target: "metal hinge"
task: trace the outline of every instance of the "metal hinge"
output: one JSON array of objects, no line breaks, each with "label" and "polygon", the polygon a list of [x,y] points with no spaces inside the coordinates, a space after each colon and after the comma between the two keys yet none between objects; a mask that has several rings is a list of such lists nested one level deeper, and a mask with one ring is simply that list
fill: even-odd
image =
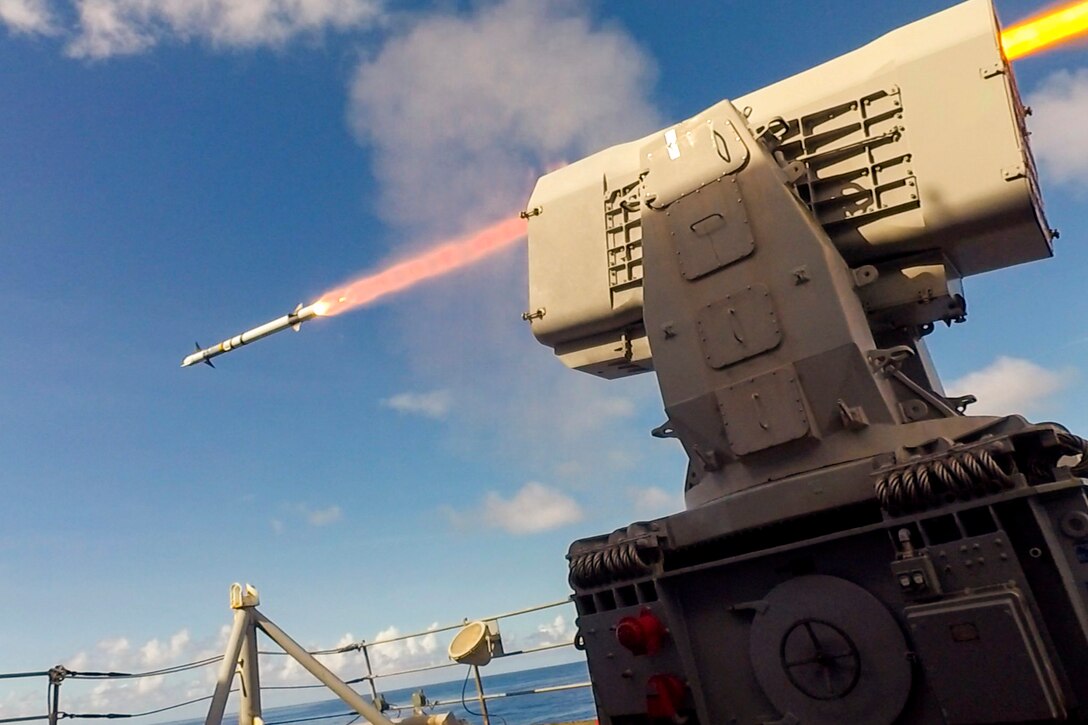
[{"label": "metal hinge", "polygon": [[1006,181],[1010,181],[1027,177],[1026,168],[1021,164],[1017,164],[1017,165],[1006,167],[1002,169],[1002,173],[1003,177]]}]

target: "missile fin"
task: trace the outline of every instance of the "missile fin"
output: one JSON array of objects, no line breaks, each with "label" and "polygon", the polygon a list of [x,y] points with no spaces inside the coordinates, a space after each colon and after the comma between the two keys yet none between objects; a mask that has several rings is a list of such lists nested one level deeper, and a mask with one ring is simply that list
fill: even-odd
[{"label": "missile fin", "polygon": [[[212,368],[215,369],[215,367],[209,359],[205,358],[200,361]],[[198,341],[194,341],[195,350],[199,352],[202,348]]]}]

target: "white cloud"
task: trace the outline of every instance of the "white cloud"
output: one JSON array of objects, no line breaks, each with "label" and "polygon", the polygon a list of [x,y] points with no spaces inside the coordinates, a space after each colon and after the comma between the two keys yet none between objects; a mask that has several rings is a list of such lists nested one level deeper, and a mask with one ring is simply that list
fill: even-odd
[{"label": "white cloud", "polygon": [[659,487],[648,487],[644,488],[633,488],[629,491],[636,511],[641,515],[661,516],[684,509],[683,495],[678,491],[671,493]]},{"label": "white cloud", "polygon": [[[372,666],[376,672],[388,673],[404,669],[436,664],[447,661],[444,647],[440,646],[437,635],[432,633],[392,642],[383,642],[401,636],[401,631],[395,626],[390,626],[378,632],[370,641],[369,652]],[[435,621],[428,629],[436,629],[439,625]]]},{"label": "white cloud", "polygon": [[568,621],[562,614],[558,614],[552,621],[540,624],[537,628],[537,639],[533,646],[544,646],[572,642],[576,631],[573,622]]},{"label": "white cloud", "polygon": [[489,526],[500,528],[514,535],[537,533],[581,521],[584,512],[576,501],[563,493],[536,482],[528,482],[509,499],[496,492],[489,492],[485,496],[480,514],[483,523]]},{"label": "white cloud", "polygon": [[479,506],[461,510],[445,505],[442,511],[457,528],[469,529],[481,526],[501,529],[511,534],[522,535],[537,533],[575,523],[584,518],[584,512],[580,504],[568,495],[537,482],[529,482],[508,498],[495,491],[487,492]]},{"label": "white cloud", "polygon": [[140,664],[147,668],[154,669],[178,661],[187,650],[191,640],[187,629],[182,629],[170,637],[165,643],[156,638],[150,640],[140,648]]},{"label": "white cloud", "polygon": [[136,681],[136,690],[140,695],[144,696],[157,691],[167,684],[166,676],[162,675],[141,678]]},{"label": "white cloud", "polygon": [[7,26],[10,31],[21,34],[52,34],[57,32],[53,15],[49,6],[47,0],[0,0],[0,24]]},{"label": "white cloud", "polygon": [[945,384],[948,394],[954,396],[970,394],[978,397],[978,403],[970,406],[969,413],[976,415],[1030,414],[1045,411],[1051,397],[1068,386],[1075,377],[1074,369],[1050,370],[1028,360],[1001,356],[988,366]]},{"label": "white cloud", "polygon": [[1083,132],[1088,114],[1088,68],[1073,70],[1064,69],[1053,73],[1026,99],[1034,111],[1030,119],[1032,148],[1045,174],[1056,182],[1084,187],[1084,180],[1088,174],[1088,136]]},{"label": "white cloud", "polygon": [[319,527],[329,525],[338,521],[342,518],[342,511],[340,507],[336,505],[332,505],[325,508],[314,510],[302,507],[302,512],[307,522],[312,526]]},{"label": "white cloud", "polygon": [[379,54],[358,69],[352,89],[349,118],[360,140],[374,148],[376,172],[383,185],[379,211],[398,224],[446,233],[468,222],[505,217],[521,208],[538,170],[653,129],[654,115],[646,99],[654,74],[650,59],[619,29],[595,27],[580,4],[563,0],[508,0],[482,8],[470,16],[437,15],[424,18],[402,36],[389,40]]},{"label": "white cloud", "polygon": [[382,405],[402,413],[415,414],[434,419],[443,419],[449,413],[452,403],[452,394],[447,390],[438,390],[424,393],[399,393],[381,401]]},{"label": "white cloud", "polygon": [[328,30],[350,30],[375,23],[380,15],[380,0],[73,0],[78,20],[74,38],[68,47],[69,54],[78,57],[101,58],[142,52],[165,40],[184,41],[197,40],[207,42],[216,47],[237,47],[278,46],[297,36],[318,34]]},{"label": "white cloud", "polygon": [[98,643],[98,649],[110,658],[120,658],[125,656],[130,650],[130,645],[128,639],[122,637],[120,638],[103,640]]}]

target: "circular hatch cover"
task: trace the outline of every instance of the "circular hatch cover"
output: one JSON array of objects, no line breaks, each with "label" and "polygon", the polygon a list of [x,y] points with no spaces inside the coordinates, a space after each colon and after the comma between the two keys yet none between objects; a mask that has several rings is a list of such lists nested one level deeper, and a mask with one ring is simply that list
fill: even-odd
[{"label": "circular hatch cover", "polygon": [[789,712],[806,725],[838,725],[849,722],[865,722],[874,725],[891,724],[903,708],[910,691],[911,675],[907,644],[896,621],[882,603],[864,589],[841,578],[821,575],[801,576],[778,585],[765,597],[767,609],[755,616],[751,629],[750,653],[753,669],[763,690],[784,717]]}]

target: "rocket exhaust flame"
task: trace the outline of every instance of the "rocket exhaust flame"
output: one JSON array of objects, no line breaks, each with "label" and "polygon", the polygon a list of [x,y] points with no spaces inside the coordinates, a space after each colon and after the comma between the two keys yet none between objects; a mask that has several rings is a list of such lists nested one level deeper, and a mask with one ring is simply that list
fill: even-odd
[{"label": "rocket exhaust flame", "polygon": [[297,329],[305,322],[319,316],[332,316],[369,303],[388,295],[407,289],[423,281],[441,276],[474,263],[509,246],[527,234],[527,222],[519,217],[513,217],[496,223],[470,235],[441,243],[412,257],[326,293],[317,301],[305,307],[300,305],[289,314],[228,339],[213,347],[197,350],[183,359],[181,366],[186,367],[199,363],[205,363],[213,367],[211,359],[239,347],[288,328]]},{"label": "rocket exhaust flame", "polygon": [[1088,0],[1068,4],[1035,17],[1018,23],[1004,30],[1001,34],[1001,43],[1007,59],[1011,61],[1028,56],[1054,46],[1088,34]]},{"label": "rocket exhaust flame", "polygon": [[472,264],[506,247],[525,236],[527,229],[527,222],[518,216],[498,222],[470,235],[442,243],[413,257],[358,279],[324,294],[314,306],[319,315],[336,315],[411,287],[420,282],[443,275]]}]

